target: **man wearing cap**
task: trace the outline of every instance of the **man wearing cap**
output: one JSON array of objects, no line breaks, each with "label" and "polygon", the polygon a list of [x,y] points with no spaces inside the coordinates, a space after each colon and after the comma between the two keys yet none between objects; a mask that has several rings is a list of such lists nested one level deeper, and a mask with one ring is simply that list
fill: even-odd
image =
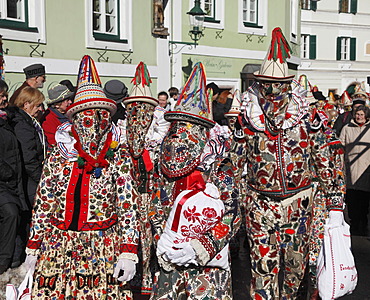
[{"label": "man wearing cap", "polygon": [[45,67],[41,64],[32,64],[32,65],[25,67],[23,70],[26,76],[26,80],[25,81],[13,94],[10,98],[9,103],[11,105],[13,105],[20,92],[24,87],[29,86],[33,87],[34,88],[42,88],[46,80],[45,69]]},{"label": "man wearing cap", "polygon": [[151,299],[231,299],[231,276],[228,255],[228,243],[240,226],[240,214],[238,204],[238,190],[235,183],[232,165],[229,160],[224,160],[225,139],[218,140],[219,136],[212,131],[215,126],[221,127],[211,119],[209,97],[206,88],[204,69],[202,63],[197,63],[184,87],[174,110],[165,113],[165,117],[171,124],[168,132],[163,141],[156,175],[153,204],[153,211],[150,215],[156,244],[156,252],[160,267],[155,276],[153,290]]},{"label": "man wearing cap", "polygon": [[[308,104],[304,98],[306,91],[288,73],[288,65],[286,61],[289,56],[290,47],[280,28],[275,28],[272,33],[272,42],[267,55],[259,71],[255,72],[256,81],[243,96],[242,103],[243,126],[246,137],[247,168],[246,179],[249,197],[246,206],[246,224],[250,248],[252,274],[250,293],[252,299],[298,299],[298,290],[304,275],[308,252],[308,240],[310,232],[312,197],[312,180],[314,175],[318,177],[325,191],[326,206],[329,211],[329,223],[339,224],[343,218],[343,208],[344,188],[343,179],[337,171],[334,162],[336,158],[332,147],[341,145],[338,140],[332,139],[332,134],[318,130],[312,130],[308,120]],[[278,277],[282,268],[283,273],[282,284]]]},{"label": "man wearing cap", "polygon": [[70,121],[59,126],[56,136],[57,146],[53,148],[45,163],[40,183],[36,195],[29,240],[27,246],[26,267],[34,272],[33,276],[32,299],[103,299],[108,296],[112,299],[133,299],[129,286],[121,282],[131,280],[135,273],[138,259],[139,228],[137,212],[138,194],[130,172],[132,165],[131,158],[125,147],[118,147],[119,131],[111,121],[111,116],[116,112],[116,103],[105,96],[94,62],[89,56],[84,56],[81,62],[77,90],[74,103],[68,107],[66,114]]},{"label": "man wearing cap", "polygon": [[48,108],[43,116],[42,125],[43,130],[46,137],[49,149],[56,144],[55,138],[55,134],[58,126],[69,120],[65,115],[68,108],[72,103],[74,94],[66,85],[58,84],[52,88],[48,90],[49,101],[47,102]]}]

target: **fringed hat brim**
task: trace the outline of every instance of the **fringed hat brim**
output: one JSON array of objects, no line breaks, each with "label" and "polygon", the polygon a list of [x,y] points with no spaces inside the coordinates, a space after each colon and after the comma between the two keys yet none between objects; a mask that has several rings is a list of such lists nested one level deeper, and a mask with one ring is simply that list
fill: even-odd
[{"label": "fringed hat brim", "polygon": [[207,118],[201,117],[201,116],[185,112],[179,111],[169,111],[164,114],[164,116],[165,120],[170,122],[173,121],[186,121],[191,123],[198,124],[204,126],[208,128],[212,128],[216,124],[214,121]]},{"label": "fringed hat brim", "polygon": [[102,109],[106,109],[110,111],[111,115],[114,115],[117,109],[117,106],[115,101],[110,99],[104,98],[97,98],[93,99],[90,99],[79,101],[69,106],[67,112],[66,111],[66,116],[71,120],[72,116],[77,113],[84,110],[101,108]]},{"label": "fringed hat brim", "polygon": [[233,116],[235,117],[239,115],[240,113],[240,111],[236,110],[230,110],[229,112],[224,114],[224,116],[229,117],[233,117]]},{"label": "fringed hat brim", "polygon": [[151,104],[155,106],[156,106],[159,104],[158,100],[152,97],[146,96],[131,96],[133,97],[128,97],[123,100],[122,102],[125,106],[126,105],[133,102],[143,102]]}]

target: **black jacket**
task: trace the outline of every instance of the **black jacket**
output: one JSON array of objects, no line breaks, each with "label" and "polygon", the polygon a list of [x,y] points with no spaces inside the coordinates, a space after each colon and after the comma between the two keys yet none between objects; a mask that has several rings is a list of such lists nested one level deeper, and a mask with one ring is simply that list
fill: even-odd
[{"label": "black jacket", "polygon": [[4,119],[0,118],[0,193],[0,206],[9,203],[14,203],[22,210],[28,210],[29,208],[26,203],[23,190],[22,181],[22,166],[20,152],[18,146],[18,142],[13,130],[10,126]]},{"label": "black jacket", "polygon": [[32,206],[37,186],[41,176],[44,157],[44,148],[37,132],[33,124],[32,119],[25,111],[16,107],[11,107],[8,109],[9,115],[9,121],[14,130],[16,136],[18,140],[23,166],[22,178],[25,189],[26,198]]}]

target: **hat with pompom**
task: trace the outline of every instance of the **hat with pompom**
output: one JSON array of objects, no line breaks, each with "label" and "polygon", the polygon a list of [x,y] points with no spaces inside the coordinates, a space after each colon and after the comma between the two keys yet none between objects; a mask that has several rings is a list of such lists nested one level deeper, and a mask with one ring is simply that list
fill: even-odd
[{"label": "hat with pompom", "polygon": [[212,117],[210,106],[210,101],[211,95],[208,93],[206,85],[206,75],[202,62],[197,62],[194,67],[174,107],[174,110],[165,113],[164,118],[168,121],[173,121],[180,120],[202,125],[208,128],[212,128],[215,124]]},{"label": "hat with pompom", "polygon": [[73,115],[81,111],[94,108],[100,108],[108,110],[113,115],[117,109],[116,102],[112,100],[107,98],[101,86],[101,82],[93,59],[89,56],[85,55],[82,59],[80,63],[77,86],[77,89],[73,104],[69,106],[66,115],[71,121]]},{"label": "hat with pompom", "polygon": [[230,109],[226,114],[225,112],[224,116],[229,117],[237,117],[240,113],[241,112],[240,109],[241,102],[240,91],[238,88],[234,93],[233,96],[233,101]]},{"label": "hat with pompom", "polygon": [[159,103],[157,99],[153,98],[151,93],[150,84],[152,81],[147,67],[144,62],[140,62],[136,69],[134,78],[131,81],[134,85],[130,93],[130,96],[124,99],[122,103],[126,105],[130,103],[139,101],[140,102],[144,102],[152,104],[156,107]]},{"label": "hat with pompom", "polygon": [[277,27],[272,31],[272,37],[270,46],[267,55],[264,60],[261,66],[259,71],[254,72],[255,79],[262,81],[289,81],[293,79],[294,75],[288,75],[288,65],[286,59],[290,57],[291,48],[288,43],[282,32],[281,28]]}]

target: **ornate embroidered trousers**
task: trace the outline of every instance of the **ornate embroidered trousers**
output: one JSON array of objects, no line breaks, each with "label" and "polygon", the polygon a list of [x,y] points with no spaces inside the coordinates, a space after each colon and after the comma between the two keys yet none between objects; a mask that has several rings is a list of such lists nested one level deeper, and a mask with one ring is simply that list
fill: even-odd
[{"label": "ornate embroidered trousers", "polygon": [[[308,256],[308,241],[310,232],[311,210],[311,198],[312,190],[310,189],[301,192],[293,196],[282,201],[278,201],[252,191],[247,203],[246,214],[246,224],[250,247],[252,272],[252,276],[250,290],[251,299],[266,300],[295,299],[301,282],[303,278]],[[283,277],[282,287],[280,287],[278,278],[281,270]]]},{"label": "ornate embroidered trousers", "polygon": [[199,267],[193,268],[181,268],[168,272],[162,270],[156,274],[154,284],[151,300],[170,300],[195,299],[204,300],[208,299],[231,300],[232,298],[231,285],[231,273],[232,272],[217,268],[203,268]]}]

